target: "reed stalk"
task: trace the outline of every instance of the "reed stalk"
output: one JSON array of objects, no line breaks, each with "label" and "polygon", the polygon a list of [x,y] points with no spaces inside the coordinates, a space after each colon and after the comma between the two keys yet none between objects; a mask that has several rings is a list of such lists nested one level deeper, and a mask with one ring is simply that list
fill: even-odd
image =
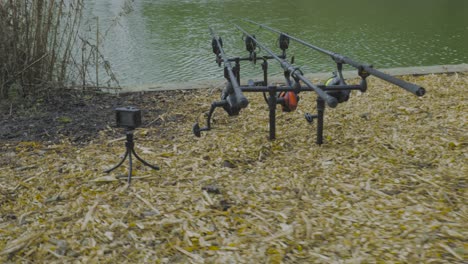
[{"label": "reed stalk", "polygon": [[[104,61],[96,45],[92,44],[81,36],[81,31],[83,19],[84,0],[0,0],[0,99],[6,99],[14,97],[34,97],[46,92],[56,92],[61,90],[67,90],[80,84],[82,89],[100,86],[92,82],[99,80],[97,76],[92,80],[88,80],[91,74],[86,74],[90,58],[95,58],[94,64],[99,68],[99,60]],[[112,81],[115,77],[106,70]]]}]

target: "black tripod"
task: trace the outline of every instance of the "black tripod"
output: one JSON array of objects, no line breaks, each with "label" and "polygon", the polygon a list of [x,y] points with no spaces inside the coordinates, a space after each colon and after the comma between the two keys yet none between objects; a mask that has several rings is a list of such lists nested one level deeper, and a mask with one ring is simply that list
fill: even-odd
[{"label": "black tripod", "polygon": [[147,162],[138,156],[134,149],[134,142],[133,138],[134,138],[133,130],[127,130],[126,133],[126,140],[127,140],[125,144],[126,148],[126,151],[124,156],[122,160],[114,167],[105,171],[107,173],[109,173],[117,168],[122,165],[128,155],[129,161],[128,183],[130,186],[132,174],[132,154],[141,162],[145,165],[155,170],[159,170],[160,169],[158,166],[152,165]]}]

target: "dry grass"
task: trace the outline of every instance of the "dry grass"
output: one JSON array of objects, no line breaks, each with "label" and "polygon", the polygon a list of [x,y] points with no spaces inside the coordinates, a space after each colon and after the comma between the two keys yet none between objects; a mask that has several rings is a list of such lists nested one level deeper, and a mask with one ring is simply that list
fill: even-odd
[{"label": "dry grass", "polygon": [[200,112],[207,110],[212,100],[220,96],[206,90],[166,94],[166,99],[155,102],[168,111],[158,119],[158,126],[140,129],[136,137],[137,150],[144,158],[161,166],[162,170],[157,172],[138,165],[132,186],[127,189],[124,181],[115,180],[116,175],[126,173],[124,168],[108,177],[101,172],[117,162],[124,143],[102,135],[88,146],[79,147],[68,144],[44,145],[40,142],[5,143],[3,148],[0,175],[0,260],[4,262],[36,262],[59,263],[77,261],[85,263],[404,263],[462,263],[467,260],[468,245],[467,176],[467,74],[433,75],[404,78],[427,87],[427,94],[421,99],[371,77],[368,93],[358,95],[354,93],[350,101],[332,110],[327,110],[325,132],[326,142],[320,147],[315,144],[315,127],[304,121],[303,113],[314,109],[314,94],[304,93],[297,112],[278,114],[277,141],[267,141],[267,107],[260,94],[247,94],[252,104],[234,119],[220,111],[215,114],[214,130],[197,139],[191,133],[191,125]]}]

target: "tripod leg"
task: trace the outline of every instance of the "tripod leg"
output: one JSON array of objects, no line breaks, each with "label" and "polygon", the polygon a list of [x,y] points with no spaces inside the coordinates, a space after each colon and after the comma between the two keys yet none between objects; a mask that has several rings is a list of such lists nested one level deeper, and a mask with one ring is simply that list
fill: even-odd
[{"label": "tripod leg", "polygon": [[125,160],[129,154],[130,154],[128,149],[127,149],[124,156],[120,162],[115,166],[112,168],[105,171],[105,173],[109,173],[117,168],[122,165]]},{"label": "tripod leg", "polygon": [[131,183],[132,171],[133,168],[132,167],[132,157],[131,152],[132,150],[127,151],[130,152],[128,156],[129,156],[129,164],[128,179],[128,185],[132,184]]},{"label": "tripod leg", "polygon": [[131,151],[136,158],[145,165],[155,170],[159,170],[160,168],[158,166],[152,165],[147,162],[137,155],[137,154],[133,148]]}]

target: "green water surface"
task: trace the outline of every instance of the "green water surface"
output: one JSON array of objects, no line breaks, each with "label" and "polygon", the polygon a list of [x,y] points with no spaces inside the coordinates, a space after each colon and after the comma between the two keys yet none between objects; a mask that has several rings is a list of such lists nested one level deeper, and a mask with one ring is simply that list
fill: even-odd
[{"label": "green water surface", "polygon": [[[241,33],[234,28],[233,22],[256,34],[257,38],[277,52],[276,43],[277,35],[241,21],[241,17],[246,18],[271,26],[331,51],[340,53],[360,62],[373,64],[377,68],[383,68],[468,63],[468,0],[462,0],[316,0],[190,0],[131,0],[133,11],[117,19],[125,0],[89,1],[86,14],[88,18],[99,16],[100,27],[109,28],[103,45],[106,58],[110,61],[117,76],[123,85],[135,85],[153,83],[184,82],[224,78],[222,71],[215,63],[211,47],[211,39],[208,28],[213,27],[223,39],[226,53],[231,56],[246,56]],[[333,71],[334,64],[330,58],[292,42],[287,55],[294,55],[298,66],[306,73]],[[243,67],[242,77],[261,76],[261,66],[247,63]],[[273,73],[281,73],[281,69],[277,66],[272,68]],[[94,30],[91,23],[90,30]]]}]

